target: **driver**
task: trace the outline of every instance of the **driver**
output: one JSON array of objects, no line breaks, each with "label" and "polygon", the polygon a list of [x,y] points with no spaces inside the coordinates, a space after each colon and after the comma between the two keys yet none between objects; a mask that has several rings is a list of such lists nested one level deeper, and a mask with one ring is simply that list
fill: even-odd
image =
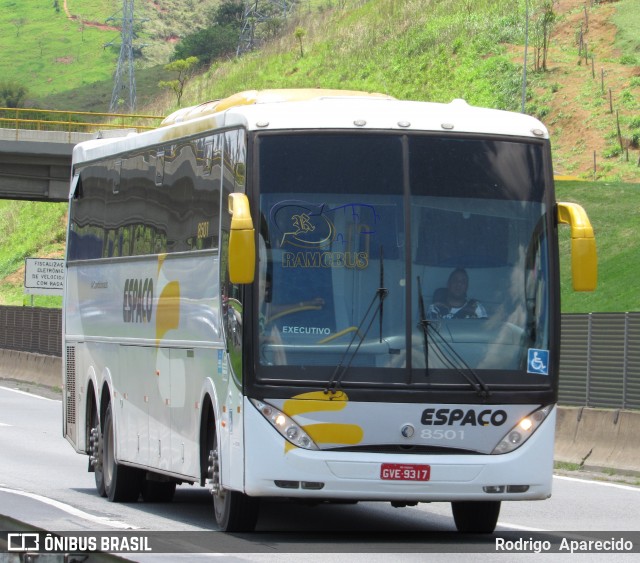
[{"label": "driver", "polygon": [[461,268],[457,268],[450,274],[447,285],[446,292],[441,298],[429,306],[427,313],[427,320],[448,319],[487,318],[487,313],[483,305],[477,299],[468,299],[467,294],[469,282],[469,278],[465,269]]}]

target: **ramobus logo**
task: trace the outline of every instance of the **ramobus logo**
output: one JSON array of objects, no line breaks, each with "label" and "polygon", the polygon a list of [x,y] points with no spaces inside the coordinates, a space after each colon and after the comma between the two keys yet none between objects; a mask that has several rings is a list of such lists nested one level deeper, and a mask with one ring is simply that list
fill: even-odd
[{"label": "ramobus logo", "polygon": [[153,281],[150,277],[145,279],[125,279],[123,295],[123,319],[125,323],[147,323],[151,321],[153,309]]},{"label": "ramobus logo", "polygon": [[443,408],[438,409],[428,408],[423,411],[421,421],[423,425],[434,426],[446,425],[451,426],[455,425],[460,426],[502,426],[506,421],[508,416],[504,410],[497,410],[487,409],[477,412],[473,408],[468,410]]}]

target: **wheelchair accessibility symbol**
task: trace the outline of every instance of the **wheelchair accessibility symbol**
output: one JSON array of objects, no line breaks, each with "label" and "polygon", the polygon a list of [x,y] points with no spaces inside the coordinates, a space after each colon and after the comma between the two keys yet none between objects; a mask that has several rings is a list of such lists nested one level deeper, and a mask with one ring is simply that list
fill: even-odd
[{"label": "wheelchair accessibility symbol", "polygon": [[545,375],[549,374],[549,350],[533,349],[528,349],[528,363],[527,372],[536,374]]}]

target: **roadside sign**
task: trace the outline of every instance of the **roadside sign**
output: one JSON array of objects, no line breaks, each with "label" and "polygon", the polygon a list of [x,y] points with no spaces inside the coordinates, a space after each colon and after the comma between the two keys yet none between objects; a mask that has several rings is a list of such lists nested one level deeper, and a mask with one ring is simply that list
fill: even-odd
[{"label": "roadside sign", "polygon": [[34,258],[25,258],[25,267],[24,293],[32,295],[63,295],[64,281],[64,259]]}]

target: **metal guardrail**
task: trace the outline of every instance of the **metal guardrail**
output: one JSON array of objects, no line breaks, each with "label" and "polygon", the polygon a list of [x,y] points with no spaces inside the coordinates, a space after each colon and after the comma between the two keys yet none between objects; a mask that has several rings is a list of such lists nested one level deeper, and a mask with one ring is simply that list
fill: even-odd
[{"label": "metal guardrail", "polygon": [[72,133],[82,132],[91,133],[101,130],[114,129],[132,129],[138,132],[155,128],[159,126],[164,117],[151,115],[83,112],[77,112],[58,110],[48,110],[28,108],[6,108],[0,107],[0,128],[7,129],[15,131],[15,140],[21,140],[20,135],[27,131],[63,131],[68,133],[70,143]]},{"label": "metal guardrail", "polygon": [[0,348],[56,356],[61,356],[61,309],[12,306],[1,306],[0,311]]},{"label": "metal guardrail", "polygon": [[562,336],[560,362],[559,402],[564,405],[625,409],[640,409],[640,313],[636,312],[619,313],[562,314]]}]

